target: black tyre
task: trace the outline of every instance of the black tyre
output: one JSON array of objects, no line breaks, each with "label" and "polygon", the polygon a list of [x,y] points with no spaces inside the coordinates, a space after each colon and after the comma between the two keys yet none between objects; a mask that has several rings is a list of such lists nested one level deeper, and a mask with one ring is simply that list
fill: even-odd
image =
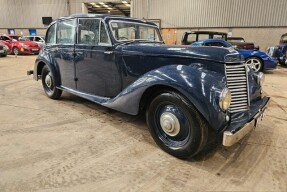
[{"label": "black tyre", "polygon": [[56,88],[54,80],[54,77],[49,68],[45,65],[42,70],[42,82],[43,88],[47,96],[52,99],[59,99],[62,93],[62,90]]},{"label": "black tyre", "polygon": [[204,119],[194,106],[188,102],[185,98],[178,94],[174,92],[166,92],[160,94],[153,99],[148,108],[146,114],[146,118],[150,133],[158,146],[166,152],[176,157],[184,159],[188,158],[195,155],[203,148],[206,143],[208,132],[208,127]]},{"label": "black tyre", "polygon": [[19,49],[16,47],[14,47],[13,50],[13,54],[15,55],[19,55]]},{"label": "black tyre", "polygon": [[263,70],[263,63],[259,58],[255,57],[250,57],[246,59],[245,63],[251,67],[255,72],[259,72]]}]

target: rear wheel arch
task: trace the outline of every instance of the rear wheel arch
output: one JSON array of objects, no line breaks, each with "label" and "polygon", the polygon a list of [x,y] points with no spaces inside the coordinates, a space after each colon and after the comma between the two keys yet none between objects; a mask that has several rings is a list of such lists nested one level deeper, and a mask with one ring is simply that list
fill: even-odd
[{"label": "rear wheel arch", "polygon": [[56,86],[60,85],[60,80],[58,76],[57,72],[54,67],[54,66],[48,64],[43,61],[39,61],[37,67],[37,75],[39,78],[42,74],[42,71],[45,66],[47,66],[51,71],[51,72],[55,78],[55,80],[54,78],[55,84]]}]

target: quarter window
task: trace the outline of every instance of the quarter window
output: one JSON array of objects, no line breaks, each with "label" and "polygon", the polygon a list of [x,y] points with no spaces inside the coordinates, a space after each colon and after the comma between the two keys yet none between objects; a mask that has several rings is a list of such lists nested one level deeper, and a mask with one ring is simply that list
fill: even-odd
[{"label": "quarter window", "polygon": [[58,23],[57,28],[57,43],[60,44],[74,44],[75,42],[75,31],[76,27],[75,21],[77,20],[65,20],[67,21],[62,21]]},{"label": "quarter window", "polygon": [[78,42],[79,44],[96,45],[99,43],[99,30],[100,20],[98,19],[79,19],[79,27],[78,38]]},{"label": "quarter window", "polygon": [[48,30],[46,38],[46,43],[51,45],[56,44],[56,32],[55,27],[56,29],[55,25],[56,26],[55,24],[51,26]]}]

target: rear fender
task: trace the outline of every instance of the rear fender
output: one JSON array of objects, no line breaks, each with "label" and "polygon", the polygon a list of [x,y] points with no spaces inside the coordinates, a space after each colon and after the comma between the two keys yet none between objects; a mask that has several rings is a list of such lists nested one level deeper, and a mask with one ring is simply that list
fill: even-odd
[{"label": "rear fender", "polygon": [[54,62],[50,55],[47,53],[43,51],[41,51],[38,56],[35,62],[34,69],[33,77],[35,80],[39,80],[40,79],[43,66],[46,65],[48,66],[54,78],[55,84],[58,88],[61,84],[61,80],[60,77],[59,70],[54,63]]}]

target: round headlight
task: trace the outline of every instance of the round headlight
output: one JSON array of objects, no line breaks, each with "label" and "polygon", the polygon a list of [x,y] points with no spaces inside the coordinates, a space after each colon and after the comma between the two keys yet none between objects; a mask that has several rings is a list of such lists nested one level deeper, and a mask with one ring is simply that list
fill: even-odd
[{"label": "round headlight", "polygon": [[220,95],[219,101],[219,105],[222,110],[225,111],[228,109],[231,103],[231,93],[229,89],[228,88],[224,88]]},{"label": "round headlight", "polygon": [[257,83],[260,85],[262,85],[265,79],[264,73],[260,72],[259,72],[257,76]]}]

